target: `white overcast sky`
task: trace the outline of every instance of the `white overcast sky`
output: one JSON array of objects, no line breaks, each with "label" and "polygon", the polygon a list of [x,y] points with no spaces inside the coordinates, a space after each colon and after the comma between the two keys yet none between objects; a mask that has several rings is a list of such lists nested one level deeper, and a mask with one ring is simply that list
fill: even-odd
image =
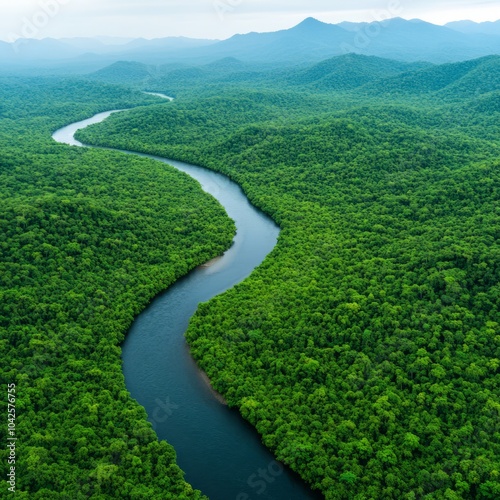
[{"label": "white overcast sky", "polygon": [[225,39],[236,33],[272,31],[291,27],[310,15],[324,22],[335,23],[343,21],[372,21],[389,17],[418,18],[438,24],[465,19],[477,21],[493,21],[500,18],[500,0],[487,1],[439,0],[356,0],[350,2],[341,0],[141,0],[3,0],[0,6],[0,39],[10,41],[14,38],[25,36],[34,38],[88,36],[113,36],[153,38],[171,36],[184,36],[196,38]]}]

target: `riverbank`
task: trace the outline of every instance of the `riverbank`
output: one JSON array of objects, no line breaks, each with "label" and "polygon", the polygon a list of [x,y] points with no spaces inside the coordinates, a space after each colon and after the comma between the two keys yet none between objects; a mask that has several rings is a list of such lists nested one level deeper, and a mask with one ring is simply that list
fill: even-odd
[{"label": "riverbank", "polygon": [[[223,175],[201,167],[155,156],[140,154],[172,166],[194,178],[204,190],[216,198],[236,225],[237,231],[231,247],[221,256],[210,261],[210,266],[199,266],[171,286],[151,303],[147,309],[136,318],[122,346],[123,370],[127,388],[132,396],[144,407],[159,439],[164,439],[175,448],[179,466],[186,472],[186,480],[209,497],[219,500],[233,500],[244,493],[249,498],[254,494],[250,482],[257,472],[275,462],[275,457],[262,443],[260,436],[236,411],[230,411],[223,397],[213,389],[207,376],[200,369],[192,358],[184,336],[192,316],[201,313],[204,303],[245,280],[276,246],[280,229],[269,217],[249,203],[240,186]],[[304,500],[320,498],[291,469],[285,468],[281,474],[266,490],[267,500],[288,500],[295,497]],[[73,136],[76,131],[97,120],[95,118],[72,125],[53,135],[75,145]],[[101,122],[107,116],[101,115]]]},{"label": "riverbank", "polygon": [[[211,381],[208,376],[202,369],[198,367],[199,371],[199,376],[210,390],[210,391],[215,399],[220,403],[225,406],[229,406],[226,400],[223,395],[216,391],[213,387]],[[187,345],[188,349],[189,351],[189,345],[188,347]],[[191,357],[191,352],[190,355]]]}]

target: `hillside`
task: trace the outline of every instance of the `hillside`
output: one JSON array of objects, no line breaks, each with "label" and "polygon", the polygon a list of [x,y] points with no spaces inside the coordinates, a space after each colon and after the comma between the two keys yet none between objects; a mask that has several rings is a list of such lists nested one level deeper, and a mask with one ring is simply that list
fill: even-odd
[{"label": "hillside", "polygon": [[384,78],[421,68],[424,64],[412,64],[370,56],[365,56],[354,54],[348,54],[326,60],[304,70],[290,70],[290,77],[284,78],[287,84],[307,87],[325,91],[332,90],[350,90]]},{"label": "hillside", "polygon": [[133,62],[120,61],[111,65],[89,75],[91,79],[108,83],[123,85],[147,85],[147,83],[154,75],[156,71],[154,68],[141,63]]},{"label": "hillside", "polygon": [[[396,98],[366,92],[372,83],[349,92],[330,90],[319,96],[292,86],[263,90],[219,87],[216,95],[200,91],[153,112],[139,110],[86,130],[80,137],[92,143],[168,155],[222,170],[240,184],[253,202],[277,221],[282,230],[275,252],[245,282],[199,308],[186,334],[193,353],[216,387],[257,430],[267,446],[330,500],[361,498],[407,499],[414,498],[493,499],[500,496],[500,484],[496,472],[500,466],[499,418],[500,318],[498,291],[500,276],[499,222],[500,170],[499,114],[489,106],[498,101],[496,91],[470,98],[467,90],[444,102],[440,94],[453,86],[467,88],[478,85],[498,58],[486,58],[456,65],[437,66],[389,77],[393,89],[403,89]],[[380,66],[391,71],[397,67],[388,61]]]},{"label": "hillside", "polygon": [[257,89],[293,89],[325,95],[338,91],[360,90],[360,94],[372,98],[386,96],[425,97],[447,99],[474,97],[499,90],[500,56],[493,56],[457,63],[434,65],[427,63],[408,63],[369,56],[346,54],[317,63],[284,67],[245,63],[233,58],[227,58],[201,66],[171,65],[156,69],[136,63],[118,63],[88,76],[92,79],[114,83],[127,83],[177,96],[218,89],[231,87],[251,86]]},{"label": "hillside", "polygon": [[414,95],[415,96],[424,94],[446,96],[450,98],[472,96],[496,90],[500,87],[498,72],[500,68],[500,56],[491,56],[483,58],[457,63],[440,65],[402,74],[398,76],[385,79],[366,86],[364,90],[372,94],[381,94],[385,95],[398,94]]}]

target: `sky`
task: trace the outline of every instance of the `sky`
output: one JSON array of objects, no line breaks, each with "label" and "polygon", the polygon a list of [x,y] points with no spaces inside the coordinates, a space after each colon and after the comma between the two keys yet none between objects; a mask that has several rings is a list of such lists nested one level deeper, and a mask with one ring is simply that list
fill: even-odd
[{"label": "sky", "polygon": [[184,36],[194,38],[225,39],[237,33],[274,31],[292,27],[307,17],[314,17],[324,22],[333,23],[344,21],[373,21],[396,17],[408,19],[419,18],[439,25],[452,21],[468,19],[478,22],[500,19],[500,0],[481,1],[449,0],[356,0],[349,2],[341,0],[141,0],[14,0],[4,1],[0,7],[0,40],[13,41],[18,38],[47,38],[108,36],[134,38],[155,38],[173,36]]}]

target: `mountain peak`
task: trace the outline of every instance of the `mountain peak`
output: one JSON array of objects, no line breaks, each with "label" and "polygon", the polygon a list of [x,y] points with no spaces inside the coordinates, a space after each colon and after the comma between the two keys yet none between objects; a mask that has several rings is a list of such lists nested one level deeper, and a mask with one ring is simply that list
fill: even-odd
[{"label": "mountain peak", "polygon": [[300,23],[298,24],[309,24],[316,23],[325,24],[323,23],[317,19],[311,16],[309,16]]},{"label": "mountain peak", "polygon": [[309,29],[313,29],[318,27],[321,26],[325,26],[326,24],[312,17],[309,17],[305,19],[300,23],[293,28],[291,29],[304,28]]}]

